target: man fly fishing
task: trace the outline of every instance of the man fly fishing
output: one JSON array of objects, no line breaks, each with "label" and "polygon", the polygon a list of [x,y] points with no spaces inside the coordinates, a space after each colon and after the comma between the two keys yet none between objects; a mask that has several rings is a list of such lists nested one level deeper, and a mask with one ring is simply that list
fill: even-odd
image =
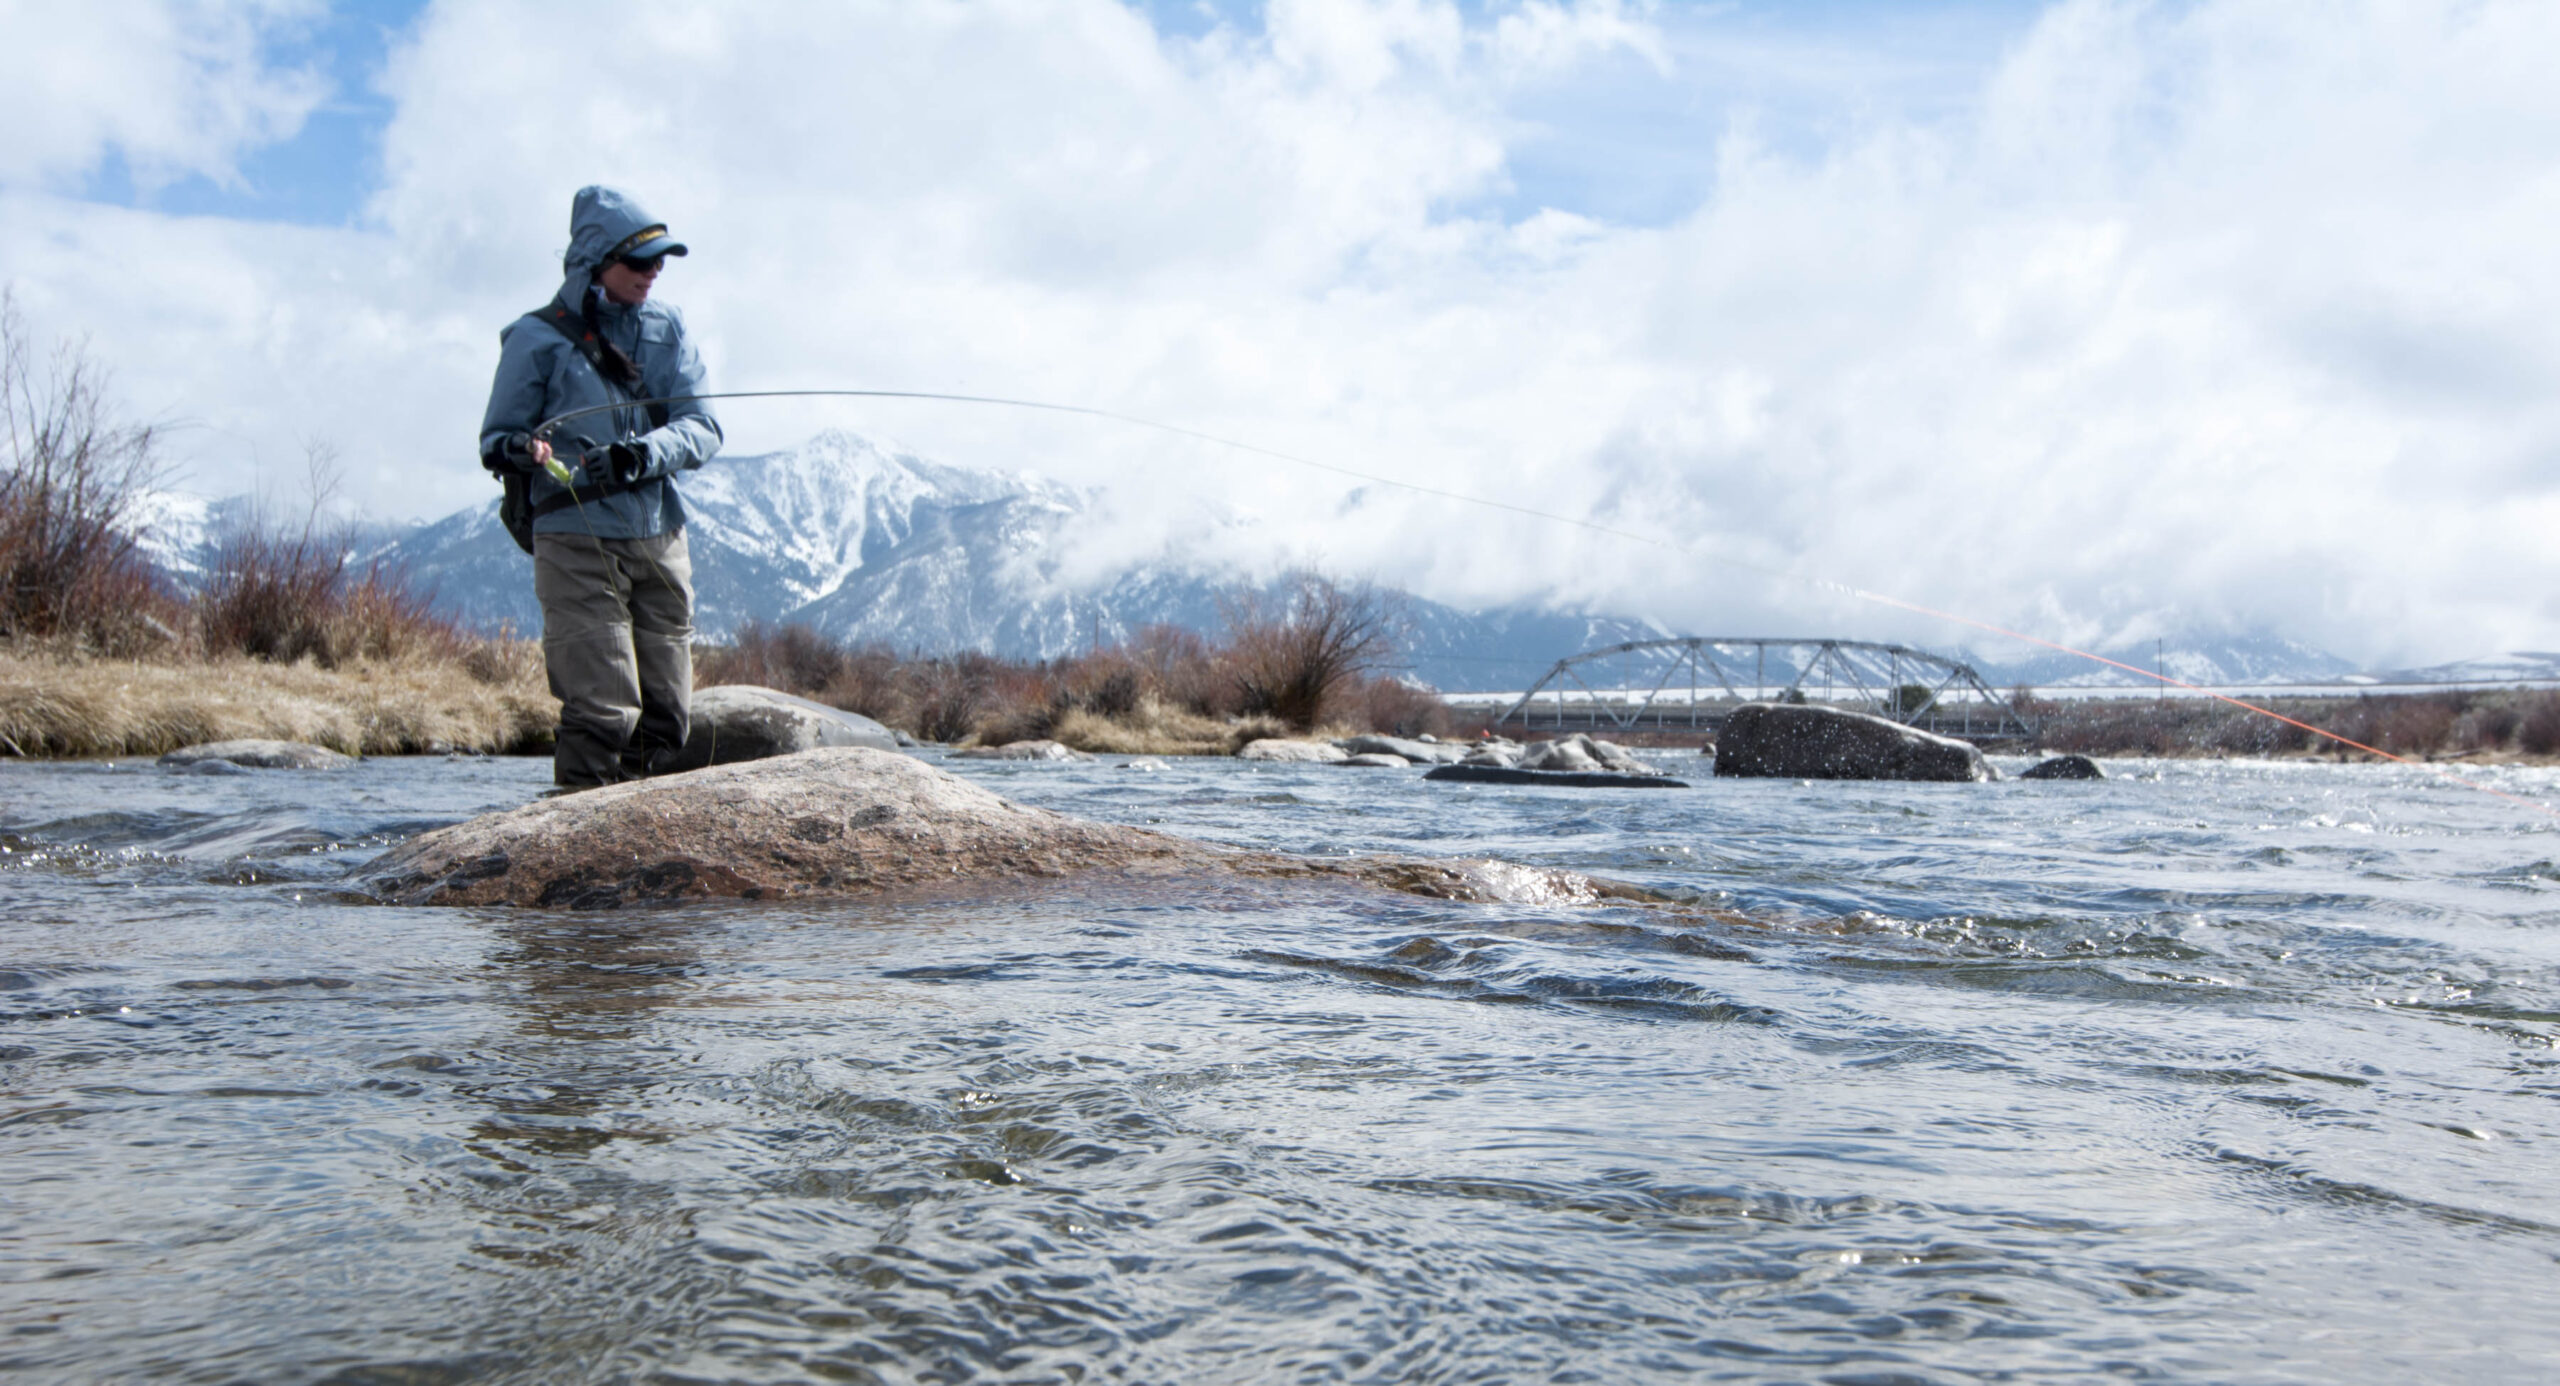
[{"label": "man fly fishing", "polygon": [[[724,441],[719,423],[703,401],[705,373],[677,310],[650,297],[666,258],[689,250],[622,191],[589,185],[574,195],[564,281],[555,299],[504,328],[501,355],[480,436],[482,463],[506,485],[502,514],[517,543],[533,555],[549,687],[563,703],[555,753],[555,784],[581,789],[645,775],[663,766],[685,744],[691,683],[692,582],[676,474],[702,466]],[[558,424],[537,439],[539,425],[581,409],[598,410]]]}]

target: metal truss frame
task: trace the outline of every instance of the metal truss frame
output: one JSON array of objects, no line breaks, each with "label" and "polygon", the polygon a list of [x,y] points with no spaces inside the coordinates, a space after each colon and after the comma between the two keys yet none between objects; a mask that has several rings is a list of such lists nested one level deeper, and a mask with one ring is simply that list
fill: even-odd
[{"label": "metal truss frame", "polygon": [[[1690,637],[1621,643],[1561,658],[1496,720],[1532,727],[1538,697],[1553,692],[1557,727],[1563,728],[1569,688],[1579,689],[1589,725],[1607,724],[1621,730],[1676,727],[1674,716],[1655,713],[1656,705],[1687,676],[1687,726],[1704,727],[1699,693],[1714,690],[1736,702],[1770,698],[1770,653],[1780,650],[1779,671],[1790,679],[1775,699],[1851,706],[1900,722],[1974,738],[2034,737],[2035,725],[1966,663],[1898,644],[1822,638]],[[1606,695],[1583,672],[1608,660],[1658,661],[1659,673],[1640,696],[1628,697],[1637,684],[1621,683]],[[1901,690],[1913,682],[1929,689],[1926,697],[1907,708]],[[1751,673],[1749,696],[1736,685],[1736,674]],[[1811,686],[1820,678],[1819,697]]]}]

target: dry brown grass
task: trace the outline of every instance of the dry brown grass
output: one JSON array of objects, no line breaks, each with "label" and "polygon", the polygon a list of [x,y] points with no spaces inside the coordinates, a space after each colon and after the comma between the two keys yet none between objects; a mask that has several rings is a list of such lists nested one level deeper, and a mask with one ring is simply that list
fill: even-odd
[{"label": "dry brown grass", "polygon": [[1209,717],[1144,696],[1134,708],[1117,715],[1076,707],[1057,715],[1049,729],[1050,737],[1071,748],[1094,753],[1141,755],[1212,756],[1231,755],[1253,740],[1289,734],[1284,724],[1270,717],[1225,719]]},{"label": "dry brown grass", "polygon": [[312,742],[347,754],[382,755],[444,751],[513,753],[549,745],[559,709],[544,685],[540,650],[532,641],[490,642],[462,657],[353,662],[334,669],[233,658],[196,662],[141,662],[0,652],[0,752],[31,757],[151,757],[189,744],[237,738],[268,738]]}]

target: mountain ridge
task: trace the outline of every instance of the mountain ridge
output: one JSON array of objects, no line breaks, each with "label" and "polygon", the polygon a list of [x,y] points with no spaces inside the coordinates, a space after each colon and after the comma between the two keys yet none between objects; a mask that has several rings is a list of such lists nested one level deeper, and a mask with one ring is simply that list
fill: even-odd
[{"label": "mountain ridge", "polygon": [[[1261,587],[1245,575],[1170,558],[1127,563],[1082,583],[1061,576],[1068,543],[1092,512],[1091,496],[1034,473],[953,467],[832,429],[783,452],[719,457],[683,480],[697,594],[697,629],[705,639],[725,639],[748,621],[803,623],[835,640],[930,655],[972,650],[1013,658],[1048,659],[1126,642],[1152,624],[1217,631],[1228,604]],[[1413,594],[1393,593],[1405,624],[1404,663],[1411,676],[1450,692],[1525,689],[1561,657],[1604,645],[1681,634],[1649,619],[1527,604],[1468,611]],[[439,610],[478,630],[539,631],[527,560],[497,522],[495,490],[486,501],[408,528],[358,527],[354,558],[401,568]],[[2172,677],[2203,684],[2340,682],[2355,673],[2351,662],[2296,641],[2262,634],[2194,634],[2102,654],[2143,669],[2160,659]],[[146,552],[183,587],[202,581],[220,530],[256,515],[247,497],[207,500],[161,494],[136,509],[138,537]],[[2138,676],[2052,652],[2004,662],[1952,648],[1995,685],[2063,689],[2146,683]]]}]

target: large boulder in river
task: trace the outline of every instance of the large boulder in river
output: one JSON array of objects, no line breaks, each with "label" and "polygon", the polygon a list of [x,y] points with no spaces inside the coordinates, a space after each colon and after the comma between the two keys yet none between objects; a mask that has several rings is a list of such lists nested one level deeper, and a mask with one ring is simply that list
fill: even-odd
[{"label": "large boulder in river", "polygon": [[550,798],[422,834],[365,867],[361,884],[379,898],[406,904],[607,908],[640,901],[861,895],[889,890],[1059,878],[1089,873],[1149,876],[1207,873],[1267,877],[1331,877],[1440,898],[1546,904],[1652,898],[1634,888],[1546,868],[1477,861],[1309,860],[1220,848],[1138,828],[1093,823],[1012,803],[951,773],[902,754],[848,747],[703,770]]},{"label": "large boulder in river", "polygon": [[1881,779],[1927,781],[1988,781],[1999,775],[1970,743],[1921,731],[1880,717],[1813,705],[1749,703],[1734,710],[1718,734],[1714,773],[1720,777],[1766,777],[1808,779]]},{"label": "large boulder in river", "polygon": [[2098,780],[2107,778],[2102,769],[2091,757],[2078,754],[2066,754],[2048,759],[2020,773],[2020,778],[2027,780]]},{"label": "large boulder in river", "polygon": [[193,745],[166,753],[156,763],[177,768],[193,768],[218,763],[254,769],[334,769],[354,765],[357,759],[314,744],[279,740],[257,739],[237,739]]},{"label": "large boulder in river", "polygon": [[719,685],[696,690],[690,700],[690,724],[685,746],[664,769],[669,773],[790,754],[827,747],[862,747],[894,751],[898,745],[894,732],[872,719],[763,686]]}]

